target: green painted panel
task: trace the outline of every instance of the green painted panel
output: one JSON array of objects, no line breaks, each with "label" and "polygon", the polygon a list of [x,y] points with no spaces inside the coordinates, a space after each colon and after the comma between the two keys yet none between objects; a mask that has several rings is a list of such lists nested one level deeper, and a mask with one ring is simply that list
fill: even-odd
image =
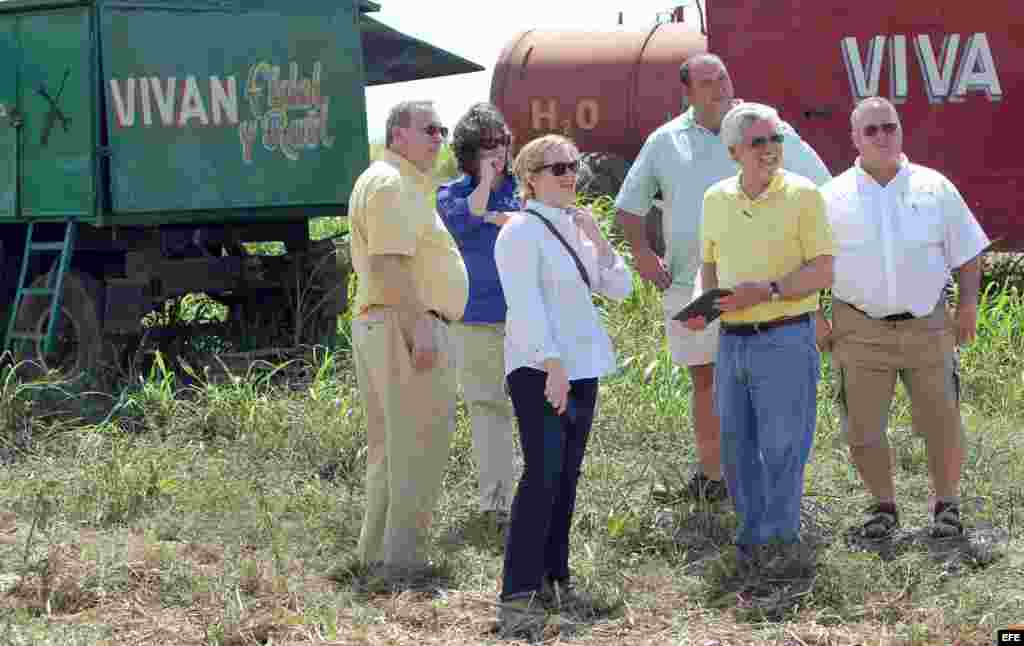
[{"label": "green painted panel", "polygon": [[0,122],[0,219],[16,218],[16,207],[17,165],[16,161],[17,149],[17,130]]},{"label": "green painted panel", "polygon": [[184,12],[104,7],[101,21],[105,114],[110,144],[111,184],[114,218],[132,213],[240,209],[271,206],[340,205],[346,202],[355,178],[368,162],[362,57],[354,3],[304,3],[303,11],[323,13],[318,15],[259,12],[228,13],[211,11]]},{"label": "green painted panel", "polygon": [[21,131],[22,178],[21,207],[23,218],[62,218],[72,215],[85,219],[92,216],[93,198],[93,173],[92,68],[90,64],[90,7],[79,7],[20,16],[18,29],[21,51],[19,90],[24,122]]},{"label": "green painted panel", "polygon": [[10,118],[17,105],[17,48],[15,26],[15,18],[7,16],[0,16],[0,219],[8,219],[16,217],[17,160],[17,130],[11,125]]}]

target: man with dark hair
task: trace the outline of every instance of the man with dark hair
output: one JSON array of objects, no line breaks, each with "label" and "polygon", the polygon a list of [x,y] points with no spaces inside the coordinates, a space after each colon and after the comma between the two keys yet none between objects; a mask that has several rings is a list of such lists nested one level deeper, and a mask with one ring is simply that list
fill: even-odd
[{"label": "man with dark hair", "polygon": [[434,187],[431,170],[447,132],[430,102],[403,102],[392,109],[387,120],[387,150],[357,180],[349,202],[352,260],[359,279],[352,325],[353,347],[357,379],[366,410],[368,447],[365,515],[357,551],[364,564],[380,564],[384,578],[400,579],[420,571],[425,564],[424,543],[440,487],[454,424],[456,385],[447,322],[461,318],[467,301],[467,273],[457,247],[429,200]]},{"label": "man with dark hair", "polygon": [[[837,243],[831,324],[821,315],[818,321],[819,346],[832,350],[841,411],[841,424],[853,461],[875,501],[859,531],[866,539],[887,539],[899,525],[890,451],[886,434],[887,419],[897,377],[903,381],[911,401],[914,431],[926,438],[929,470],[935,493],[932,532],[937,538],[963,535],[959,504],[959,484],[963,453],[963,429],[960,414],[956,346],[970,343],[975,338],[980,276],[980,255],[990,242],[954,185],[937,171],[909,162],[902,149],[903,128],[894,105],[884,98],[872,97],[860,101],[851,114],[852,140],[860,155],[852,167],[822,188]],[[958,272],[958,300],[955,322],[947,311],[945,288],[953,271]]]},{"label": "man with dark hair", "polygon": [[[638,273],[664,292],[663,303],[670,351],[675,362],[688,367],[693,387],[691,407],[700,468],[683,493],[693,498],[724,499],[727,492],[721,480],[719,421],[713,406],[713,378],[719,331],[717,322],[700,331],[691,330],[671,319],[686,303],[702,292],[698,272],[701,262],[699,230],[704,193],[714,183],[736,174],[736,165],[718,135],[724,115],[738,102],[734,97],[732,81],[722,59],[712,54],[700,54],[685,61],[680,68],[680,76],[690,108],[651,134],[629,172],[616,200],[617,216],[631,245]],[[831,177],[827,169],[811,147],[800,139],[792,127],[783,122],[779,128],[784,137],[784,168],[821,185]],[[665,202],[662,224],[666,251],[662,259],[649,247],[644,220],[660,190]]]}]

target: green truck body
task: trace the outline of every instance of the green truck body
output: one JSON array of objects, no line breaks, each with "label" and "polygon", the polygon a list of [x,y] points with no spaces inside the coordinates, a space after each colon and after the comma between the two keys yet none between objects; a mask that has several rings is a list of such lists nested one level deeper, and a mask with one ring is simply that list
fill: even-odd
[{"label": "green truck body", "polygon": [[261,290],[287,290],[284,280],[246,257],[242,242],[283,241],[290,270],[308,269],[311,252],[325,250],[309,240],[308,220],[320,216],[342,216],[354,181],[368,163],[365,86],[479,70],[479,66],[387,27],[366,15],[379,7],[365,0],[178,0],[96,0],[88,3],[53,0],[0,0],[0,269],[6,314],[37,330],[46,316],[43,295],[17,298],[20,280],[41,285],[60,267],[53,254],[33,256],[26,226],[35,222],[35,239],[61,241],[71,219],[77,226],[69,285],[88,291],[100,333],[137,331],[139,317],[167,298],[189,292],[206,292],[233,304],[248,302]]}]

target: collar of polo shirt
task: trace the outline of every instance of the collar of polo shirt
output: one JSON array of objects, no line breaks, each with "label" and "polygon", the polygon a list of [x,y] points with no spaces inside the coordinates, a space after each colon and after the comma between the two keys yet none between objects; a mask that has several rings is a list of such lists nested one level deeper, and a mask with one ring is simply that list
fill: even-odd
[{"label": "collar of polo shirt", "polygon": [[774,175],[767,188],[755,198],[751,199],[742,188],[742,171],[736,176],[736,189],[738,197],[743,201],[750,203],[756,203],[768,198],[768,196],[784,189],[785,185],[785,171],[780,168]]}]

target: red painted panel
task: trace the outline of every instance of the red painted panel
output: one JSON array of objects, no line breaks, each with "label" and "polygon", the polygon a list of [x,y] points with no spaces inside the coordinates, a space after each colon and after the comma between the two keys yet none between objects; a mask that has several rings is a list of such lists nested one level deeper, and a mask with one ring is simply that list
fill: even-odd
[{"label": "red painted panel", "polygon": [[[912,160],[943,172],[957,185],[988,233],[1005,248],[1024,249],[1024,216],[1019,209],[1024,181],[1024,164],[1013,143],[1018,137],[1019,119],[1013,119],[1012,104],[1024,90],[1024,68],[1019,43],[1024,42],[1024,25],[1012,0],[994,0],[984,3],[936,3],[925,0],[903,0],[879,12],[846,2],[790,0],[788,11],[780,11],[777,3],[750,3],[745,0],[717,0],[709,4],[709,48],[726,60],[740,96],[774,105],[821,154],[834,174],[850,166],[856,155],[849,136],[849,114],[855,101],[858,61],[867,72],[862,90],[872,90],[897,102],[905,132],[905,151]],[[869,44],[874,39],[882,47],[877,74],[872,74]],[[958,97],[955,90],[973,78],[974,86]],[[856,39],[856,56],[851,56],[852,47],[841,45],[846,38]],[[947,68],[946,58],[953,50],[954,35],[958,35],[956,53]],[[927,72],[927,62],[935,59],[934,70]]]}]

